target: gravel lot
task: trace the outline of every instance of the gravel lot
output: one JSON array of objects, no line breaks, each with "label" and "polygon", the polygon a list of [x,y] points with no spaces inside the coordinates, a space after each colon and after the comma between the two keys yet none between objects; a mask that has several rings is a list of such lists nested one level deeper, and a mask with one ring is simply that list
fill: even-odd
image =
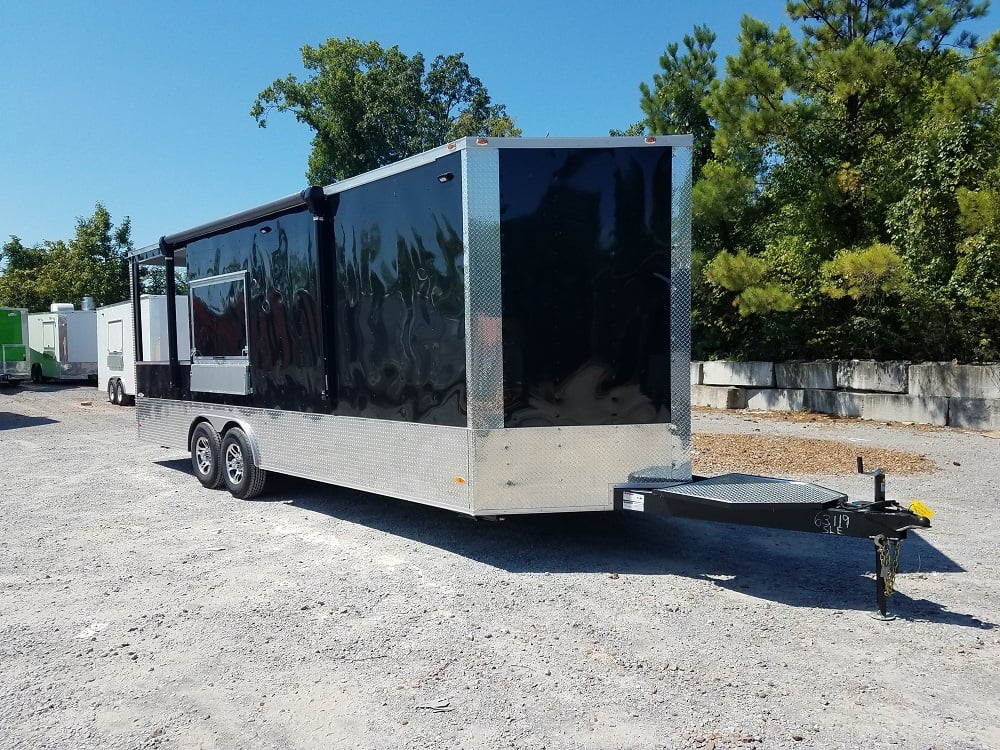
[{"label": "gravel lot", "polygon": [[[933,528],[904,542],[891,623],[873,620],[872,546],[869,541],[678,520],[593,514],[511,518],[501,523],[478,522],[432,508],[291,479],[272,481],[261,500],[241,502],[197,484],[184,454],[136,442],[132,409],[111,407],[93,387],[30,386],[0,390],[0,748],[707,748],[1000,748],[1000,521],[1000,441],[996,435],[844,420],[777,420],[747,413],[696,412],[695,432],[707,436],[698,445],[695,470],[749,469],[747,444],[783,438],[767,472],[811,480],[867,498],[871,479],[855,476],[852,456],[889,448],[907,457],[906,473],[889,476],[890,497],[918,497],[937,511]],[[807,473],[826,469],[841,450],[845,465],[839,475]]]}]

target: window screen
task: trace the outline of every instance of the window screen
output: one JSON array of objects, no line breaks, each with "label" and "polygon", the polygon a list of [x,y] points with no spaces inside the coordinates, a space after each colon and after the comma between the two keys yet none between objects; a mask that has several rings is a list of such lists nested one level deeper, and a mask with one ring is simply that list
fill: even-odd
[{"label": "window screen", "polygon": [[109,353],[119,354],[123,353],[123,322],[119,320],[108,322],[108,349]]},{"label": "window screen", "polygon": [[43,349],[54,350],[55,348],[56,337],[55,332],[56,325],[54,321],[43,321],[42,326]]},{"label": "window screen", "polygon": [[191,302],[192,342],[195,357],[210,358],[247,358],[247,342],[246,280],[244,272],[235,275],[231,274],[207,279],[197,284],[192,283],[189,292]]}]

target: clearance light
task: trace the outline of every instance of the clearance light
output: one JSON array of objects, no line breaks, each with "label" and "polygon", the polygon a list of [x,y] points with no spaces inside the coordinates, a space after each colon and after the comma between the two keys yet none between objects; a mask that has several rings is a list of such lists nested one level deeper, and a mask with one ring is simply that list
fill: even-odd
[{"label": "clearance light", "polygon": [[488,139],[484,138],[478,138],[477,141],[477,145],[487,145],[488,143]]},{"label": "clearance light", "polygon": [[453,150],[456,148],[456,144],[455,143],[451,143],[447,145],[448,150]]},{"label": "clearance light", "polygon": [[466,482],[465,478],[459,476],[455,476],[454,480],[456,484],[462,484],[466,483]]},{"label": "clearance light", "polygon": [[655,144],[656,142],[656,138],[654,137],[646,137],[645,139],[645,143],[650,144]]}]

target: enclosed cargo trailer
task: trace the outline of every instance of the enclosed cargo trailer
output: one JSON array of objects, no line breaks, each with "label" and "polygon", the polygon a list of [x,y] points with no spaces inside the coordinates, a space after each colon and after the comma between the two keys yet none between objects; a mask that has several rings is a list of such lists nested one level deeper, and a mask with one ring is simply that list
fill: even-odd
[{"label": "enclosed cargo trailer", "polygon": [[[97,311],[98,363],[98,388],[106,391],[109,402],[116,405],[133,405],[136,391],[135,366],[135,349],[132,306],[131,300],[101,307]],[[166,296],[142,294],[140,300],[144,325],[142,331],[143,341],[142,348],[147,360],[151,362],[168,362],[166,311]],[[176,308],[176,333],[180,355],[185,362],[189,360],[190,342],[187,301],[185,297],[178,296]]]},{"label": "enclosed cargo trailer", "polygon": [[28,309],[9,307],[0,307],[0,383],[16,383],[29,377],[28,318]]},{"label": "enclosed cargo trailer", "polygon": [[39,383],[47,379],[56,380],[97,380],[97,341],[96,312],[93,308],[76,310],[71,303],[52,303],[49,312],[29,314],[28,318],[32,381]]},{"label": "enclosed cargo trailer", "polygon": [[[244,476],[229,488],[242,497],[259,489],[256,474],[270,470],[363,489],[476,515],[613,509],[612,485],[639,470],[677,481],[691,479],[689,381],[690,137],[655,138],[462,140],[384,168],[165,238],[157,247],[136,251],[135,261],[186,264],[192,332],[190,365],[137,361],[139,434],[144,439],[175,447],[203,446],[213,455],[231,427],[237,427],[223,452],[246,452]],[[209,485],[223,481],[218,460],[200,476]]]},{"label": "enclosed cargo trailer", "polygon": [[[316,188],[173,235],[131,254],[133,297],[137,297],[140,264],[163,264],[169,291],[178,263],[188,272],[192,360],[182,363],[175,329],[168,335],[168,363],[150,362],[137,343],[137,419],[140,439],[189,451],[198,481],[244,498],[260,494],[268,472],[280,472],[436,506],[473,516],[613,510],[670,514],[843,535],[870,535],[889,555],[910,528],[930,526],[926,518],[887,501],[851,502],[843,494],[812,485],[731,475],[707,483],[692,475],[690,411],[690,284],[691,140],[688,136],[591,139],[465,139],[324,188]],[[135,307],[137,331],[143,326],[141,306]],[[168,292],[168,310],[179,301]]]}]

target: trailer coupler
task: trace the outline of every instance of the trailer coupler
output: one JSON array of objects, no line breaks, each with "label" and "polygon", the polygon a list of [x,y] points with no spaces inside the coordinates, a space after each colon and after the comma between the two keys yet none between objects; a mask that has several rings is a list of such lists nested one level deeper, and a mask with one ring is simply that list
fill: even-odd
[{"label": "trailer coupler", "polygon": [[886,610],[886,598],[892,593],[898,562],[900,544],[910,529],[930,527],[930,511],[918,503],[916,510],[905,508],[884,498],[884,473],[877,469],[875,498],[871,501],[852,501],[844,494],[815,484],[735,473],[651,488],[648,483],[619,485],[614,488],[614,502],[616,510],[747,525],[841,536],[873,539],[876,550],[876,602],[878,619],[891,619]]}]

